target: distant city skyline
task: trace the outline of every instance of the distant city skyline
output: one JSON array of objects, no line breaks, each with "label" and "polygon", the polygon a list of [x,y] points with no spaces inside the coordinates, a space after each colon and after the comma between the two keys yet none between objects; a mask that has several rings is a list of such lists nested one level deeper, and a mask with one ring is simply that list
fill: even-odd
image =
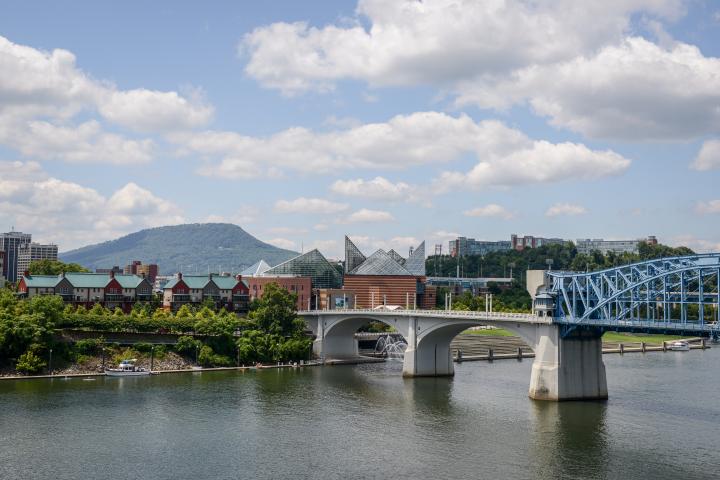
[{"label": "distant city skyline", "polygon": [[428,251],[459,236],[492,241],[509,239],[511,234],[580,239],[630,240],[655,235],[661,243],[703,251],[720,250],[720,192],[720,4],[678,0],[607,2],[453,2],[446,0],[384,2],[380,0],[201,4],[168,1],[107,3],[29,0],[3,2],[0,15],[0,230],[32,233],[34,242],[57,244],[61,252],[112,239],[152,226],[209,222],[233,222],[265,242],[297,251],[317,248],[330,257],[341,257],[345,233],[363,250],[392,249],[403,253],[425,239]]}]

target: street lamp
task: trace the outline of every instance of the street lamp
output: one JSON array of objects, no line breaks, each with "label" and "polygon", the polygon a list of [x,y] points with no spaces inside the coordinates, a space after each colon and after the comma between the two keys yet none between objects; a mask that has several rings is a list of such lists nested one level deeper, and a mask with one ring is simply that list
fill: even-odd
[{"label": "street lamp", "polygon": [[554,260],[551,258],[547,258],[545,262],[547,264],[548,268],[548,270],[552,270],[552,265],[554,264]]},{"label": "street lamp", "polygon": [[198,359],[199,345],[196,345],[196,365],[200,364],[198,363]]},{"label": "street lamp", "polygon": [[155,345],[151,346],[151,362],[150,369],[151,373],[153,371],[154,363],[154,346]]},{"label": "street lamp", "polygon": [[52,348],[50,348],[49,351],[49,359],[48,372],[51,376],[52,374]]}]

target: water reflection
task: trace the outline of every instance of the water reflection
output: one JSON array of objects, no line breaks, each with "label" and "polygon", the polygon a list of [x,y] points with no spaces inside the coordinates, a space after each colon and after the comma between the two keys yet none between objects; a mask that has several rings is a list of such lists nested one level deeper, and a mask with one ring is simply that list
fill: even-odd
[{"label": "water reflection", "polygon": [[607,402],[544,402],[534,401],[530,410],[532,427],[531,436],[531,451],[536,478],[606,478],[607,473],[608,444],[606,418]]}]

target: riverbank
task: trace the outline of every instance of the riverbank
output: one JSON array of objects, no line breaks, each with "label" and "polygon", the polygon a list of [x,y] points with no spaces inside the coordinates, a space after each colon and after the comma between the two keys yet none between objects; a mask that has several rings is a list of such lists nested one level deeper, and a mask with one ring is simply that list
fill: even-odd
[{"label": "riverbank", "polygon": [[[322,363],[311,361],[306,362],[290,364],[262,365],[231,367],[205,367],[189,366],[185,368],[177,369],[154,370],[150,371],[152,375],[158,375],[184,373],[197,373],[219,371],[242,371],[264,369],[274,369],[301,368],[318,366]],[[83,378],[104,377],[108,376],[102,371],[90,371],[81,373],[54,372],[53,374],[39,375],[12,375],[0,376],[0,381],[5,380],[17,380],[69,378]],[[381,360],[376,359],[364,363],[376,363]],[[337,362],[338,365],[350,363]]]},{"label": "riverbank", "polygon": [[[451,343],[452,355],[455,361],[471,361],[509,359],[534,358],[535,354],[532,349],[518,337],[513,335],[490,335],[495,330],[484,330],[481,334],[467,332],[457,336]],[[681,339],[688,342],[691,350],[712,348],[707,340],[698,337],[684,338],[678,336],[618,334],[614,333],[611,337],[603,337],[603,354],[641,353],[671,351],[668,347],[670,342]]]}]

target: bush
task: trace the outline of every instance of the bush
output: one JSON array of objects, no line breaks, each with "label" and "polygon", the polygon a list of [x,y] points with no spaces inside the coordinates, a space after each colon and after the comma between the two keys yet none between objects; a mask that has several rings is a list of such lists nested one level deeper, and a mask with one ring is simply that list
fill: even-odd
[{"label": "bush", "polygon": [[93,339],[80,340],[74,343],[74,349],[77,353],[85,355],[89,355],[97,353],[104,343],[104,340],[101,338],[97,338]]},{"label": "bush", "polygon": [[175,346],[175,351],[183,355],[195,355],[195,350],[201,346],[201,342],[189,336],[180,336]]},{"label": "bush", "polygon": [[46,362],[41,359],[41,358],[31,351],[27,351],[19,357],[16,365],[16,370],[23,373],[32,374],[36,373],[42,369],[46,366]]},{"label": "bush", "polygon": [[199,364],[205,367],[215,367],[232,366],[233,362],[229,357],[215,354],[211,347],[204,345],[200,349],[198,360]]},{"label": "bush", "polygon": [[151,344],[143,342],[139,342],[134,345],[134,349],[138,351],[139,352],[146,353],[150,353],[153,347]]}]

